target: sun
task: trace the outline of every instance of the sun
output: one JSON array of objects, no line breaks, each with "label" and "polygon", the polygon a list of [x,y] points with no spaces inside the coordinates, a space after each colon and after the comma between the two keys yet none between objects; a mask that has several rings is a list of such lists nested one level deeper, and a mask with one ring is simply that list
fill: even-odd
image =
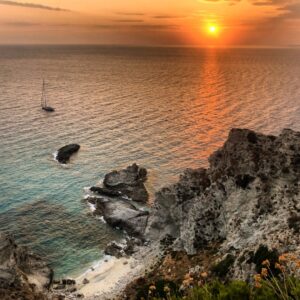
[{"label": "sun", "polygon": [[209,35],[213,36],[217,36],[220,30],[220,28],[218,24],[214,23],[209,23],[207,26],[206,30]]}]

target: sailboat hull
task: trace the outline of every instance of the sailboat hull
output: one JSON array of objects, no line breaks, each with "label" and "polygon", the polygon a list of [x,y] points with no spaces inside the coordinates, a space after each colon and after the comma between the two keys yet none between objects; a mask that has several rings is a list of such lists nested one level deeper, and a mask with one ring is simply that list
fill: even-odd
[{"label": "sailboat hull", "polygon": [[48,106],[44,106],[43,108],[42,106],[42,109],[48,112],[53,112],[56,110],[53,108]]}]

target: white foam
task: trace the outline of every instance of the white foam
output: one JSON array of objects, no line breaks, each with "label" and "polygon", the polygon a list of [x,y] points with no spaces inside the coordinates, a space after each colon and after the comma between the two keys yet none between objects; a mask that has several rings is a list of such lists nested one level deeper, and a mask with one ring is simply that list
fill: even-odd
[{"label": "white foam", "polygon": [[109,255],[105,255],[103,258],[93,263],[91,267],[90,267],[81,274],[80,273],[80,277],[85,277],[83,276],[92,272],[97,269],[98,269],[105,263],[106,263],[112,259],[113,259],[113,257]]},{"label": "white foam", "polygon": [[96,216],[96,219],[99,220],[105,224],[107,223],[104,218],[103,216]]},{"label": "white foam", "polygon": [[94,212],[96,209],[96,205],[89,202],[87,202],[89,207],[92,212]]},{"label": "white foam", "polygon": [[54,161],[58,162],[60,166],[64,168],[68,168],[68,165],[67,164],[63,164],[58,161],[57,158],[58,151],[54,151],[56,152],[52,153]]},{"label": "white foam", "polygon": [[54,160],[57,161],[57,159],[58,151],[54,151],[56,152],[52,153]]},{"label": "white foam", "polygon": [[92,187],[84,187],[83,189],[86,193],[90,193],[91,192],[90,188]]}]

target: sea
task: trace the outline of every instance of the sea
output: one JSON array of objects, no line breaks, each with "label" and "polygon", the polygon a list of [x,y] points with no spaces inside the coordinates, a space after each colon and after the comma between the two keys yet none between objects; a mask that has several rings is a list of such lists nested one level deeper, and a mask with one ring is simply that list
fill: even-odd
[{"label": "sea", "polygon": [[[0,46],[0,231],[13,234],[18,244],[27,246],[49,261],[57,278],[75,275],[103,259],[103,249],[109,241],[122,239],[125,235],[117,229],[112,229],[100,219],[95,218],[85,200],[86,188],[101,182],[105,174],[112,170],[125,167],[135,162],[147,168],[149,175],[147,187],[150,193],[150,205],[154,200],[155,192],[165,185],[174,183],[186,168],[208,167],[208,156],[225,142],[231,127],[248,128],[269,134],[279,134],[284,127],[300,131],[300,49],[294,48],[269,49],[241,48],[189,48],[93,46]],[[70,143],[81,144],[80,152],[72,158],[70,163],[64,166],[55,161],[54,154],[61,147]],[[56,108],[54,113],[43,112],[40,105],[43,79],[45,80],[48,104]]]}]

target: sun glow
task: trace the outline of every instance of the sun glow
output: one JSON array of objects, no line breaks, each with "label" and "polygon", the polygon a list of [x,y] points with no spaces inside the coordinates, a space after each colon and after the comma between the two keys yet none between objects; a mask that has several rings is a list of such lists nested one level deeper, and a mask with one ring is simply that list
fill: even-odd
[{"label": "sun glow", "polygon": [[220,30],[220,28],[217,24],[213,23],[209,23],[211,24],[208,24],[206,29],[207,33],[211,36],[217,36]]}]

